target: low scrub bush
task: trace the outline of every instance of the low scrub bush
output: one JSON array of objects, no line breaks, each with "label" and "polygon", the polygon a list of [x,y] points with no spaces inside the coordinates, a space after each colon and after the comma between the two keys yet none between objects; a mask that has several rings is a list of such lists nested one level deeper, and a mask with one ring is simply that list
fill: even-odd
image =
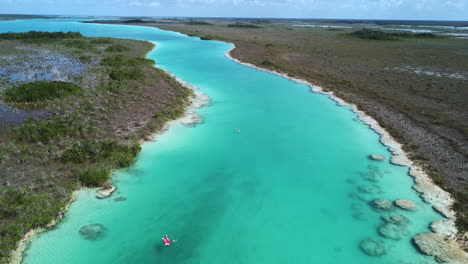
[{"label": "low scrub bush", "polygon": [[430,33],[416,33],[416,34],[405,32],[387,32],[376,30],[367,29],[363,29],[350,33],[350,35],[360,38],[364,39],[377,40],[398,40],[398,38],[438,38],[438,36],[434,34]]},{"label": "low scrub bush", "polygon": [[262,66],[270,68],[278,66],[276,64],[268,60],[263,60],[261,63]]},{"label": "low scrub bush", "polygon": [[120,68],[114,69],[109,73],[109,77],[113,80],[121,81],[126,80],[139,80],[145,77],[145,76],[141,70],[137,68],[131,67],[129,68]]},{"label": "low scrub bush", "polygon": [[102,163],[103,162],[113,167],[118,168],[127,167],[131,165],[135,156],[142,149],[137,142],[129,146],[121,144],[114,140],[95,141],[91,140],[86,141],[82,141],[76,142],[69,148],[65,150],[61,158],[63,162],[80,163],[85,163],[90,162],[94,163],[98,162]]},{"label": "low scrub bush", "polygon": [[0,34],[0,39],[13,39],[18,40],[18,39],[22,40],[27,39],[41,39],[45,38],[50,39],[61,39],[78,38],[82,38],[83,36],[78,32],[50,32],[32,31],[28,31],[30,32],[18,33],[4,33]]},{"label": "low scrub bush", "polygon": [[78,58],[81,62],[86,63],[90,63],[92,61],[92,57],[87,55],[83,55]]},{"label": "low scrub bush", "polygon": [[63,188],[53,188],[43,192],[35,190],[15,189],[11,187],[2,187],[0,190],[0,219],[10,221],[4,221],[0,226],[0,235],[1,239],[0,248],[0,263],[8,263],[7,260],[13,249],[17,247],[17,243],[26,232],[33,228],[38,228],[46,225],[56,218],[57,214],[69,200],[70,191]]},{"label": "low scrub bush", "polygon": [[111,44],[112,42],[112,41],[108,39],[96,38],[98,39],[93,39],[89,42],[92,44]]},{"label": "low scrub bush", "polygon": [[101,65],[103,66],[116,67],[134,66],[132,67],[149,66],[153,66],[155,62],[154,61],[154,60],[143,58],[132,57],[128,56],[117,55],[115,56],[107,57],[103,59],[102,58]]},{"label": "low scrub bush", "polygon": [[185,23],[187,25],[211,25],[213,24],[203,21],[190,21]]},{"label": "low scrub bush", "polygon": [[365,39],[378,40],[396,40],[395,36],[390,33],[385,32],[376,30],[367,29],[363,29],[354,32],[350,34],[359,38]]},{"label": "low scrub bush", "polygon": [[123,52],[131,50],[127,47],[122,45],[112,45],[105,49],[106,52]]},{"label": "low scrub bush", "polygon": [[62,43],[67,47],[81,49],[90,51],[94,51],[94,46],[89,43],[88,41],[82,40],[78,40],[74,39],[76,40],[67,40]]},{"label": "low scrub bush", "polygon": [[26,120],[17,127],[15,132],[15,136],[17,140],[28,142],[38,142],[47,143],[54,139],[73,136],[84,136],[94,131],[94,129],[91,125],[76,114],[69,115],[65,115],[51,119],[42,121],[31,119]]},{"label": "low scrub bush", "polygon": [[250,24],[239,23],[235,23],[233,24],[228,24],[228,27],[243,28],[261,28],[261,27],[256,25]]},{"label": "low scrub bush", "polygon": [[82,88],[72,83],[63,82],[57,81],[50,82],[42,81],[35,82],[24,84],[9,88],[4,91],[5,101],[10,102],[32,102],[62,98],[78,94],[82,92]]},{"label": "low scrub bush", "polygon": [[208,35],[200,37],[201,40],[211,40],[215,39],[215,37],[210,35]]},{"label": "low scrub bush", "polygon": [[97,187],[101,186],[110,179],[110,169],[105,167],[90,167],[86,169],[80,169],[76,170],[76,174],[82,184],[88,187]]}]

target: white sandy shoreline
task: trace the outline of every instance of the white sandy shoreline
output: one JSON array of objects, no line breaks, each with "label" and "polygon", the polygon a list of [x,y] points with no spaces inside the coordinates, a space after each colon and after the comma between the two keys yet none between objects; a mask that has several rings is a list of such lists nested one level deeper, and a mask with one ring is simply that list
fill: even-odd
[{"label": "white sandy shoreline", "polygon": [[292,81],[309,86],[312,92],[328,95],[330,99],[334,100],[338,106],[348,107],[350,110],[358,115],[358,119],[365,123],[374,131],[380,135],[380,142],[387,147],[393,155],[390,160],[391,164],[409,167],[409,175],[413,177],[415,182],[413,188],[418,192],[425,202],[432,205],[433,208],[448,219],[434,221],[431,225],[431,229],[434,233],[427,233],[422,235],[434,234],[437,239],[433,239],[431,235],[423,237],[424,242],[435,248],[436,253],[432,252],[424,252],[427,254],[436,256],[437,261],[453,263],[455,264],[468,259],[468,254],[463,250],[455,239],[458,235],[458,231],[455,224],[455,213],[451,208],[454,202],[450,194],[432,182],[430,178],[421,167],[410,160],[402,148],[402,145],[395,140],[374,118],[359,110],[357,106],[335,96],[333,92],[327,92],[322,88],[307,81],[302,79],[291,77],[283,73],[259,67],[250,63],[245,63],[231,56],[231,52],[237,47],[232,43],[227,43],[232,45],[232,48],[225,53],[226,57],[240,64],[263,71],[275,74]]}]

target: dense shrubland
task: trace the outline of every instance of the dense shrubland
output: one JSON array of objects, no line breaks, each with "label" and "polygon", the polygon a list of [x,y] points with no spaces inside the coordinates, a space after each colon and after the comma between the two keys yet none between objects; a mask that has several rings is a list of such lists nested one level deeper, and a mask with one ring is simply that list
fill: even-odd
[{"label": "dense shrubland", "polygon": [[351,33],[349,34],[351,35],[359,38],[373,40],[397,40],[400,38],[436,38],[439,37],[431,33],[416,33],[416,34],[404,32],[385,32],[385,31],[366,29],[367,28],[359,30],[358,30]]},{"label": "dense shrubland", "polygon": [[131,50],[128,47],[120,45],[112,45],[108,47],[104,50],[107,52],[123,52]]},{"label": "dense shrubland", "polygon": [[227,27],[240,28],[250,29],[251,28],[261,28],[260,26],[252,24],[240,23],[236,23],[232,24],[228,24]]},{"label": "dense shrubland", "polygon": [[28,119],[17,127],[15,133],[15,137],[18,141],[33,143],[48,143],[53,140],[60,139],[72,136],[86,136],[93,132],[95,129],[87,119],[81,117],[76,113],[68,113],[70,114],[61,115],[57,117],[44,120]]},{"label": "dense shrubland", "polygon": [[17,40],[21,40],[42,39],[69,39],[82,38],[83,36],[78,32],[50,32],[32,31],[28,31],[30,32],[20,33],[1,33],[0,35],[0,39]]},{"label": "dense shrubland", "polygon": [[82,88],[72,83],[63,82],[59,81],[48,82],[44,81],[38,81],[36,82],[28,83],[9,88],[4,91],[5,98],[4,98],[6,102],[32,102],[55,99],[63,98],[74,95],[79,94],[83,91]]}]

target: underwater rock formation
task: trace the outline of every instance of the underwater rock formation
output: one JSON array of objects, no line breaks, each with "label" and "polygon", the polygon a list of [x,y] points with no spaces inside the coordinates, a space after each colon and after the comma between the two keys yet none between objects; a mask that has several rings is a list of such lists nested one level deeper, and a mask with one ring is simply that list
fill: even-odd
[{"label": "underwater rock formation", "polygon": [[384,216],[382,216],[382,218],[386,223],[390,223],[400,225],[405,225],[410,223],[410,220],[401,214],[391,213],[391,214]]},{"label": "underwater rock formation", "polygon": [[385,157],[382,155],[370,155],[370,157],[369,155],[370,159],[377,161],[381,161],[385,160]]},{"label": "underwater rock formation", "polygon": [[410,200],[397,200],[396,199],[395,204],[402,209],[411,211],[415,211],[416,209],[416,207],[414,203]]},{"label": "underwater rock formation", "polygon": [[453,240],[445,240],[444,236],[440,234],[434,233],[426,233],[418,235],[413,239],[418,248],[425,254],[435,257],[437,261],[441,262],[448,263],[458,264],[467,263],[468,258],[468,254],[459,248],[458,244]]},{"label": "underwater rock formation", "polygon": [[125,201],[128,199],[122,196],[118,196],[120,197],[117,197],[113,200],[117,202]]},{"label": "underwater rock formation", "polygon": [[105,234],[107,231],[107,229],[101,224],[90,224],[92,225],[83,226],[79,231],[79,233],[84,239],[89,240],[98,240],[102,238]]},{"label": "underwater rock formation", "polygon": [[389,210],[393,208],[393,203],[391,201],[383,199],[376,199],[372,201],[371,200],[371,204],[374,208],[382,210]]},{"label": "underwater rock formation", "polygon": [[110,197],[112,193],[116,190],[116,187],[110,184],[102,188],[98,190],[97,190],[96,194],[96,198],[100,199],[104,199]]},{"label": "underwater rock formation", "polygon": [[364,172],[361,172],[360,174],[363,179],[370,182],[378,182],[384,176],[381,172],[377,166],[368,166],[368,171]]},{"label": "underwater rock formation", "polygon": [[370,256],[382,256],[386,254],[386,251],[384,243],[382,240],[374,238],[369,238],[362,240],[359,245],[360,249],[366,254]]},{"label": "underwater rock formation", "polygon": [[379,186],[375,185],[362,185],[358,187],[358,191],[365,194],[382,194],[383,192]]},{"label": "underwater rock formation", "polygon": [[392,223],[385,223],[378,227],[378,233],[383,237],[395,240],[399,240],[406,236],[408,236],[410,233],[407,229],[405,225],[400,225]]}]

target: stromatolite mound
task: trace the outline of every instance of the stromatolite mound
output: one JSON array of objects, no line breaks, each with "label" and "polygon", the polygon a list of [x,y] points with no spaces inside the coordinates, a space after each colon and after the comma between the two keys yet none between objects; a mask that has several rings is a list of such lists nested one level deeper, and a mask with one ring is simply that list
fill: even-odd
[{"label": "stromatolite mound", "polygon": [[393,203],[391,201],[383,199],[376,199],[372,201],[371,200],[371,205],[376,209],[385,210],[389,210],[393,208]]},{"label": "stromatolite mound", "polygon": [[378,161],[382,161],[386,159],[385,158],[383,155],[371,155],[368,157],[372,160]]},{"label": "stromatolite mound", "polygon": [[374,166],[368,166],[368,170],[365,172],[361,172],[360,174],[363,179],[372,182],[379,182],[380,179],[384,176],[381,172],[378,167]]},{"label": "stromatolite mound", "polygon": [[415,211],[416,209],[416,205],[410,200],[397,200],[396,199],[395,204],[402,209],[411,211]]},{"label": "stromatolite mound", "polygon": [[418,248],[425,254],[435,257],[437,261],[441,262],[448,263],[458,264],[467,263],[468,257],[468,253],[464,252],[453,239],[445,239],[443,235],[434,233],[425,233],[419,235],[414,238],[414,241]]},{"label": "stromatolite mound", "polygon": [[126,197],[120,196],[118,198],[117,196],[114,200],[114,201],[119,202],[125,201],[128,199]]},{"label": "stromatolite mound", "polygon": [[106,185],[108,186],[102,188],[98,190],[97,190],[96,194],[96,198],[100,199],[104,199],[110,197],[112,194],[116,189],[116,187],[110,184]]},{"label": "stromatolite mound", "polygon": [[383,192],[379,186],[375,185],[362,185],[358,187],[358,191],[361,193],[366,194],[382,194]]},{"label": "stromatolite mound", "polygon": [[409,219],[404,216],[400,214],[391,213],[391,214],[384,216],[382,216],[382,218],[386,223],[390,223],[400,225],[405,225],[410,223]]},{"label": "stromatolite mound", "polygon": [[407,229],[405,225],[400,225],[392,223],[385,223],[378,227],[378,233],[383,237],[395,240],[399,240],[406,236],[408,236],[410,233]]},{"label": "stromatolite mound", "polygon": [[386,254],[385,244],[382,240],[374,238],[368,238],[363,240],[362,240],[359,245],[360,249],[366,254],[370,256],[382,256]]},{"label": "stromatolite mound", "polygon": [[89,240],[98,240],[102,238],[105,234],[107,230],[102,224],[90,224],[92,225],[83,226],[79,231],[79,233],[84,239]]}]

